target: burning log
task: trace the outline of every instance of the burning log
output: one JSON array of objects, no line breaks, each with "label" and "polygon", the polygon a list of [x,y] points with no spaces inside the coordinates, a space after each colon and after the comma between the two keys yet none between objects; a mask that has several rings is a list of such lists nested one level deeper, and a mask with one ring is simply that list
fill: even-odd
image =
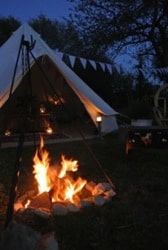
[{"label": "burning log", "polygon": [[92,193],[96,185],[96,183],[92,181],[88,182],[85,186],[86,190],[87,190],[91,193]]},{"label": "burning log", "polygon": [[105,192],[104,193],[106,200],[108,200],[112,198],[112,197],[116,195],[116,192],[112,189],[109,190]]},{"label": "burning log", "polygon": [[31,200],[28,206],[30,208],[38,209],[40,208],[45,209],[49,211],[51,210],[51,206],[52,204],[50,199],[49,194],[48,192],[44,192],[41,194],[39,194]]},{"label": "burning log", "polygon": [[109,183],[98,183],[94,188],[92,191],[92,194],[93,196],[97,195],[101,195],[102,194],[106,191],[111,189],[111,187]]},{"label": "burning log", "polygon": [[19,197],[17,199],[14,204],[14,210],[15,212],[19,210],[23,210],[26,206],[26,205],[28,202],[29,201],[30,203],[30,199],[35,196],[35,191],[33,190],[29,191],[26,192],[26,193]]},{"label": "burning log", "polygon": [[15,202],[14,207],[16,214],[16,215],[21,214],[24,216],[26,212],[26,214],[35,214],[43,218],[47,218],[50,216],[51,212],[51,202],[49,198],[49,194],[46,192],[44,192],[44,193],[36,195],[35,197],[31,198],[28,196],[26,194],[22,196]]}]

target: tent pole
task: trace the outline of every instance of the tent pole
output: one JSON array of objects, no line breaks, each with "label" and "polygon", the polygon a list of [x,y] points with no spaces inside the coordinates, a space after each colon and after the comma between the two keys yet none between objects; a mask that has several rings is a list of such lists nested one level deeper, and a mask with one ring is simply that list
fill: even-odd
[{"label": "tent pole", "polygon": [[[24,39],[23,44],[26,48],[26,58],[27,62],[28,78],[29,89],[28,98],[29,98],[28,103],[28,111],[31,116],[33,111],[32,104],[32,99],[33,95],[32,86],[32,79],[31,75],[30,60],[30,53],[33,48],[34,48],[35,44],[35,39],[33,42],[33,38],[31,35],[31,44],[29,41],[25,41]],[[35,131],[33,127],[33,138],[34,146],[36,149],[36,142]]]},{"label": "tent pole", "polygon": [[19,61],[20,54],[23,44],[24,39],[24,35],[22,35],[21,39],[18,53],[15,66],[14,71],[14,72],[11,85],[9,96],[9,99],[11,97],[13,89],[15,78],[18,65],[18,61]]},{"label": "tent pole", "polygon": [[20,56],[21,50],[23,45],[24,35],[22,35],[19,48],[16,61],[14,69],[14,74],[13,72],[12,80],[10,88],[10,90],[8,98],[7,113],[7,115],[5,121],[5,129],[8,129],[9,122],[9,118],[11,107],[11,97],[13,90],[14,83],[17,69]]},{"label": "tent pole", "polygon": [[79,132],[82,138],[85,145],[92,157],[95,161],[97,164],[97,165],[104,176],[109,183],[113,190],[116,191],[116,188],[112,181],[105,171],[102,165],[91,148],[86,141],[84,136],[80,129],[79,130],[79,126],[78,128]]},{"label": "tent pole", "polygon": [[[11,185],[9,195],[9,200],[6,215],[5,223],[4,228],[8,228],[7,227],[12,219],[14,211],[14,203],[16,198],[17,192],[17,188],[20,171],[21,158],[22,154],[25,136],[25,128],[27,116],[27,115],[24,111],[23,116],[22,120],[21,118],[20,130],[20,134],[18,142],[18,146],[17,149],[15,162],[14,167],[14,173],[13,173]],[[28,65],[28,69],[30,72],[29,55],[29,50],[31,49],[32,45],[33,44],[29,45],[30,44],[25,41],[24,40],[24,36],[22,36],[18,54],[14,71],[11,87],[10,89],[9,100],[9,102],[12,94],[15,77],[19,59],[20,54],[22,47],[22,46],[26,46],[27,54]],[[30,93],[32,96],[31,81],[31,76],[29,76],[29,87]]]},{"label": "tent pole", "polygon": [[[18,142],[18,146],[17,149],[15,162],[14,167],[14,172],[12,178],[9,194],[9,198],[7,210],[6,215],[5,223],[4,228],[6,228],[12,219],[13,214],[14,210],[14,204],[17,192],[17,187],[20,170],[21,157],[23,148],[24,140],[24,131],[25,123],[24,125],[25,119],[22,119],[22,125],[20,129],[20,134]],[[21,50],[23,45],[24,37],[24,35],[22,35],[18,53],[14,70],[11,87],[10,86],[10,91],[8,101],[9,99],[8,106],[8,107],[10,111],[10,104],[11,106],[10,100],[11,102],[11,97],[13,90],[14,83],[17,69],[19,59]],[[9,118],[9,112],[8,113],[8,120]]]},{"label": "tent pole", "polygon": [[31,50],[30,53],[32,57],[36,63],[39,69],[46,80],[49,84],[51,89],[57,97],[62,104],[63,104],[63,103],[56,91],[54,87],[53,86],[53,85],[49,79],[44,71],[41,66],[32,52]]},{"label": "tent pole", "polygon": [[12,179],[12,181],[9,194],[9,200],[6,214],[6,218],[4,228],[7,228],[8,225],[12,219],[14,211],[14,204],[17,192],[17,187],[20,170],[21,158],[23,148],[24,140],[24,131],[22,128],[19,139],[18,146],[16,154],[16,158],[14,166],[14,171]]}]

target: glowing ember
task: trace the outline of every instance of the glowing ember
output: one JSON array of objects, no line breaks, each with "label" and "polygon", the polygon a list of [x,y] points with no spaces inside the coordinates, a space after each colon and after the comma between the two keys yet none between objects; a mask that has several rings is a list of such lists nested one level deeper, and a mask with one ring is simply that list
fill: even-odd
[{"label": "glowing ember", "polygon": [[26,205],[25,203],[25,208],[27,208],[29,206],[30,202],[30,200],[27,200]]},{"label": "glowing ember", "polygon": [[53,132],[52,128],[50,127],[49,126],[46,130],[47,135],[48,134],[52,134]]}]

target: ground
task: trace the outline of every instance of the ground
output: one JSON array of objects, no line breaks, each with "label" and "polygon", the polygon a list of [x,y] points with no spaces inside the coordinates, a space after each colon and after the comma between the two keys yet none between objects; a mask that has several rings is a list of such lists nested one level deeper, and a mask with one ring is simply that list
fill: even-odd
[{"label": "ground", "polygon": [[[168,232],[168,191],[167,187],[168,171],[168,148],[147,148],[143,147],[135,149],[127,155],[125,153],[125,144],[119,140],[118,134],[116,134],[85,141],[80,141],[47,145],[48,150],[51,152],[53,159],[57,159],[63,153],[67,155],[72,156],[79,160],[80,167],[79,175],[89,180],[102,181],[106,180],[105,174],[111,179],[116,188],[117,195],[104,205],[99,207],[88,207],[76,213],[70,213],[65,216],[57,216],[46,219],[38,216],[19,217],[18,220],[34,229],[43,233],[50,231],[55,231],[60,250],[81,250],[88,249],[109,250],[113,249],[118,250],[150,250],[164,250],[168,249],[167,230]],[[12,176],[16,150],[14,149],[0,149],[0,189],[1,197],[0,220],[1,230],[3,230],[6,212],[8,197],[8,192]],[[23,151],[21,174],[19,184],[20,192],[24,192],[25,189],[32,185],[32,177],[31,170],[34,147],[25,147]]]}]

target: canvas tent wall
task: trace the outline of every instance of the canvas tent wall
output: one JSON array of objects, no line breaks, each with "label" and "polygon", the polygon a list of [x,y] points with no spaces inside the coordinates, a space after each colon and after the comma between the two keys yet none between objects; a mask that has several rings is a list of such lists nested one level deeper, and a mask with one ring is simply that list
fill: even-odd
[{"label": "canvas tent wall", "polygon": [[[101,128],[103,133],[108,133],[118,129],[116,118],[117,112],[113,109],[105,102],[83,81],[61,60],[57,57],[54,51],[50,49],[48,45],[42,40],[39,34],[32,29],[29,25],[25,23],[16,31],[12,35],[2,47],[0,47],[0,61],[1,59],[0,68],[0,114],[6,112],[7,112],[7,105],[15,66],[21,39],[24,34],[25,41],[30,41],[31,36],[35,42],[35,45],[33,49],[33,54],[48,76],[57,93],[62,97],[64,93],[63,99],[68,99],[67,93],[69,93],[72,107],[75,108],[78,113],[78,108],[83,105],[91,118],[95,126],[97,126],[97,122],[96,120],[97,116],[102,116],[102,121]],[[31,77],[33,78],[32,83],[33,90],[32,92],[45,97],[50,98],[52,95],[52,88],[49,87],[49,84],[40,77],[40,71],[37,70],[37,62],[30,56]],[[23,75],[23,61],[20,55],[18,62],[11,96],[12,102],[16,101],[16,96],[22,95],[24,98],[25,89],[27,85],[26,79],[28,72]],[[78,99],[81,102],[74,102]],[[46,90],[42,93],[42,89]],[[61,87],[63,91],[61,93]],[[1,120],[3,119],[1,115]]]}]

